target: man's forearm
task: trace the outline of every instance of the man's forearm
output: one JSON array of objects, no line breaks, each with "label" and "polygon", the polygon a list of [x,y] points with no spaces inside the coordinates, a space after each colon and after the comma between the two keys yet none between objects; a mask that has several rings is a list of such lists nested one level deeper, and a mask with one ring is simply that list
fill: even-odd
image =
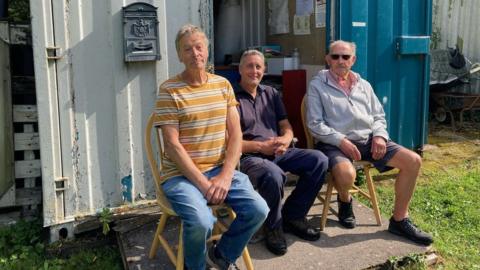
[{"label": "man's forearm", "polygon": [[289,145],[293,139],[294,134],[293,133],[292,129],[285,129],[281,131],[281,136],[285,142]]},{"label": "man's forearm", "polygon": [[257,141],[254,141],[242,140],[242,153],[260,153],[261,151],[261,142]]},{"label": "man's forearm", "polygon": [[208,180],[203,174],[197,167],[182,145],[178,143],[171,143],[165,142],[165,151],[169,157],[177,166],[180,172],[196,186],[203,193],[205,193],[208,184]]},{"label": "man's forearm", "polygon": [[239,161],[240,156],[242,152],[242,138],[241,133],[237,132],[239,134],[232,134],[229,138],[227,145],[227,149],[224,163],[222,171],[224,171],[229,174],[233,176],[233,172],[235,169]]}]

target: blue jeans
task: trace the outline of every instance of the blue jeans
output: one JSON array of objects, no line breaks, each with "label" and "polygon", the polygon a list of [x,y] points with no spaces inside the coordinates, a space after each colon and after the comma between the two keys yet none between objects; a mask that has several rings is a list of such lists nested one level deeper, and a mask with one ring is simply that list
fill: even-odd
[{"label": "blue jeans", "polygon": [[[163,183],[163,189],[174,210],[181,219],[184,227],[183,234],[185,265],[190,269],[200,269],[204,270],[206,265],[205,258],[207,252],[206,241],[211,235],[213,227],[216,219],[199,189],[183,176],[178,176],[169,179]],[[236,218],[230,226],[227,232],[223,234],[217,246],[219,253],[229,262],[235,262],[254,233],[259,229],[266,217],[269,211],[267,204],[263,199],[253,188],[247,176],[241,172],[235,171],[230,188],[225,201],[233,210],[236,214]],[[217,167],[203,174],[209,179],[216,175],[220,172],[221,167]]]}]

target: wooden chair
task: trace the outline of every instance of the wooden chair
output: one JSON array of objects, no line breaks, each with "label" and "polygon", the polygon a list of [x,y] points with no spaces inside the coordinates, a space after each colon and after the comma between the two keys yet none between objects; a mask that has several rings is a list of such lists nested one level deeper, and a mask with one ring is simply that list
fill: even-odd
[{"label": "wooden chair", "polygon": [[[183,224],[181,221],[180,224],[178,239],[179,239],[177,253],[175,254],[172,248],[163,236],[162,234],[166,225],[166,223],[171,216],[177,216],[165,195],[160,184],[160,174],[158,165],[154,154],[155,152],[152,143],[152,132],[154,131],[156,145],[157,145],[160,156],[160,166],[164,166],[162,162],[164,156],[161,129],[154,127],[154,114],[152,113],[149,117],[147,122],[145,134],[145,145],[147,156],[151,169],[156,188],[156,192],[157,202],[162,212],[151,246],[149,254],[150,259],[155,258],[159,244],[161,244],[171,261],[177,270],[184,270],[184,245],[182,237],[183,229]],[[221,234],[227,230],[226,226],[219,221],[217,221],[214,226],[212,236],[208,241],[220,240]],[[227,211],[229,217],[232,221],[235,217],[235,214],[231,208],[224,204],[220,205],[211,206],[213,212],[216,216],[218,210]],[[247,269],[252,270],[254,269],[247,247],[245,247],[242,256]]]},{"label": "wooden chair", "polygon": [[[353,164],[356,169],[360,169],[364,171],[367,186],[368,188],[368,193],[358,187],[359,186],[354,185],[350,191],[351,194],[358,193],[368,199],[371,203],[378,226],[382,226],[381,216],[379,208],[374,185],[373,180],[370,173],[370,169],[373,168],[373,163],[366,161],[354,161]],[[330,204],[332,195],[338,193],[334,191],[333,176],[329,171],[326,178],[327,187],[326,191],[322,191],[318,193],[317,198],[324,204],[323,208],[321,220],[320,229],[323,230],[326,224],[328,212],[330,208]],[[305,136],[306,138],[307,148],[314,149],[314,140],[311,134],[308,129],[306,122],[306,96],[304,96],[301,105],[301,113]]]}]

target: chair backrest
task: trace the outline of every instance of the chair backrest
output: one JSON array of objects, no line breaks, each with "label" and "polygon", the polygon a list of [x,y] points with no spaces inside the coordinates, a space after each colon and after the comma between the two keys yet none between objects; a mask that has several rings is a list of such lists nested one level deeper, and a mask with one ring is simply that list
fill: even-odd
[{"label": "chair backrest", "polygon": [[301,107],[301,114],[302,122],[306,139],[307,148],[309,149],[313,149],[314,147],[314,141],[313,137],[310,132],[307,125],[306,114],[306,100],[307,96],[305,95],[302,100]]},{"label": "chair backrest", "polygon": [[149,117],[147,123],[145,133],[145,147],[148,161],[151,168],[152,173],[155,184],[157,197],[157,201],[162,210],[163,211],[171,215],[176,215],[172,208],[163,191],[160,181],[161,180],[159,168],[154,154],[155,153],[154,148],[152,142],[152,133],[154,134],[155,140],[155,144],[158,148],[158,150],[160,157],[160,165],[163,166],[163,159],[164,155],[163,144],[161,129],[155,126],[154,125],[154,112]]}]

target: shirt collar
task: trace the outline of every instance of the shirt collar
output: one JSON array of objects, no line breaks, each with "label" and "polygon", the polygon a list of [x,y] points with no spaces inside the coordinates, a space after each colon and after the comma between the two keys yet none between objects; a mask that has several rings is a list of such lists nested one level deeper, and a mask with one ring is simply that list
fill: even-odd
[{"label": "shirt collar", "polygon": [[[328,73],[333,80],[338,84],[344,79],[339,76],[330,70],[329,69]],[[352,87],[358,80],[358,79],[355,73],[351,71],[349,71],[348,76],[352,83]]]},{"label": "shirt collar", "polygon": [[[250,93],[245,90],[241,85],[239,85],[240,89],[239,93],[243,95],[252,99],[254,99],[253,98]],[[261,84],[260,83],[257,87],[257,96],[261,95],[264,91],[265,93],[265,86]]]}]

